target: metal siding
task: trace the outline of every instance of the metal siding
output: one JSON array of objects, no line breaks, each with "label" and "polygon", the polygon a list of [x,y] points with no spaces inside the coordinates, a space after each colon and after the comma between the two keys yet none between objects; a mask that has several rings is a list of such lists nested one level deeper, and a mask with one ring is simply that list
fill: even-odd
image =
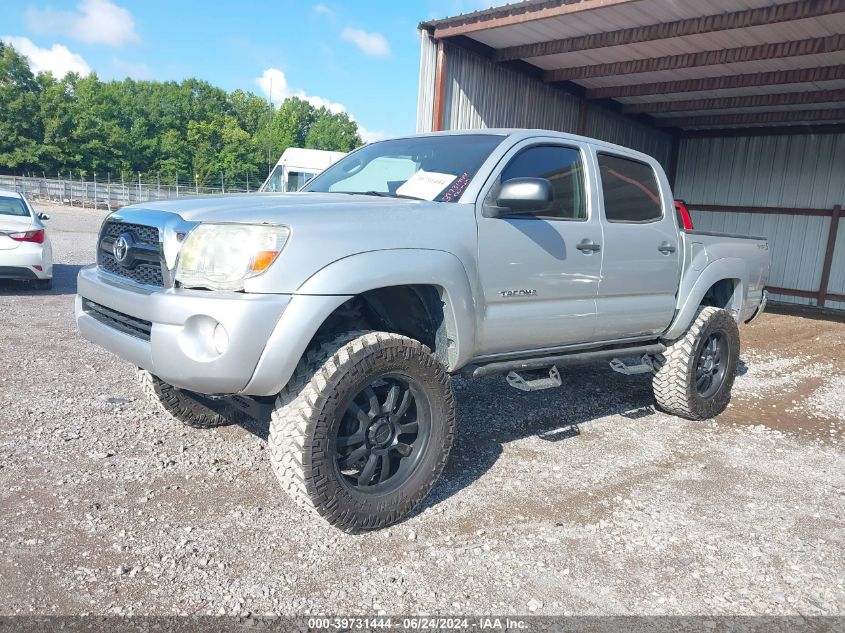
[{"label": "metal siding", "polygon": [[[446,54],[447,79],[445,101],[445,129],[460,129],[494,127],[519,127],[547,129],[577,134],[581,102],[577,97],[561,91],[531,77],[496,64],[480,56],[461,48],[447,45]],[[586,135],[618,144],[650,154],[667,167],[670,159],[672,139],[669,134],[648,127],[620,114],[592,105],[588,110]],[[432,70],[428,84],[433,87],[434,79]]]},{"label": "metal siding", "polygon": [[430,132],[432,128],[434,101],[434,89],[436,73],[436,64],[437,46],[435,40],[426,32],[420,29],[419,34],[421,42],[420,47],[420,65],[417,110],[416,132],[421,133]]},{"label": "metal siding", "polygon": [[617,144],[646,153],[658,160],[664,168],[668,169],[671,157],[672,136],[666,133],[656,130],[622,115],[607,109],[588,104],[585,135]]},{"label": "metal siding", "polygon": [[458,47],[446,45],[446,66],[445,129],[461,129],[495,127],[516,127],[539,128],[570,132],[577,131],[580,103],[578,99],[528,76],[497,65],[482,57]]},{"label": "metal siding", "polygon": [[[676,196],[691,203],[755,206],[830,208],[845,201],[845,135],[825,135],[684,139],[681,144],[676,182]],[[695,226],[700,229],[766,236],[770,242],[772,264],[769,285],[813,291],[819,286],[830,219],[823,217],[721,212],[693,212]],[[840,293],[845,282],[845,238],[839,234],[831,275],[829,292]],[[785,302],[815,305],[813,299],[775,295],[773,299]],[[845,307],[829,301],[831,307]]]}]

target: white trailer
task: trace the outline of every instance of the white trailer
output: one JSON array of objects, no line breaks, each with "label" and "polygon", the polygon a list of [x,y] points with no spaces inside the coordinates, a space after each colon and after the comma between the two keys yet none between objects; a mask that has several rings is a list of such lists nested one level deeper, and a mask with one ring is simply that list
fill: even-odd
[{"label": "white trailer", "polygon": [[344,152],[327,151],[314,149],[294,148],[287,148],[259,190],[263,192],[285,192],[296,191],[309,180],[346,155]]}]

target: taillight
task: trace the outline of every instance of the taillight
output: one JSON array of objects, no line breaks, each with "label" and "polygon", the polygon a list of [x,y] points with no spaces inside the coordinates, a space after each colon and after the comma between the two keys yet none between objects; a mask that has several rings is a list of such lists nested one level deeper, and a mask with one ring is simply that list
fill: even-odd
[{"label": "taillight", "polygon": [[8,237],[19,242],[43,243],[45,238],[45,230],[42,229],[37,230],[8,234]]},{"label": "taillight", "polygon": [[690,231],[694,229],[693,223],[690,214],[683,201],[676,201],[674,202],[678,218],[678,224],[686,231]]}]

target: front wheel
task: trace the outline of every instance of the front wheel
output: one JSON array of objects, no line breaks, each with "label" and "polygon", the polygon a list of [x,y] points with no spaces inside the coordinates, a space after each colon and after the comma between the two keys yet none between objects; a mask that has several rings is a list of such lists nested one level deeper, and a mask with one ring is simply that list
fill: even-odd
[{"label": "front wheel", "polygon": [[701,420],[714,417],[725,410],[729,402],[739,355],[740,342],[737,324],[726,310],[713,307],[703,307],[685,335],[671,344],[663,354],[657,355],[655,365],[657,369],[653,379],[653,389],[658,406],[666,412],[693,420]]},{"label": "front wheel", "polygon": [[146,397],[175,419],[190,427],[201,429],[208,429],[235,423],[245,417],[237,408],[220,399],[214,399],[202,394],[180,389],[163,381],[146,370],[137,367],[137,376],[141,388]]},{"label": "front wheel", "polygon": [[298,504],[315,511],[331,524],[349,533],[382,528],[398,522],[425,499],[442,471],[452,444],[455,422],[455,402],[449,375],[428,348],[412,338],[385,332],[353,332],[336,338],[307,354],[276,402],[270,427],[269,444],[273,469],[283,488]]}]

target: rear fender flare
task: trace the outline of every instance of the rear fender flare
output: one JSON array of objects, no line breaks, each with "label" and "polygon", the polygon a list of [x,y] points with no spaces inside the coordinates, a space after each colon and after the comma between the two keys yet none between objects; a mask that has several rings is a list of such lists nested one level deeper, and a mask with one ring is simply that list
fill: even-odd
[{"label": "rear fender flare", "polygon": [[680,305],[673,321],[668,330],[660,337],[667,340],[675,340],[685,333],[692,323],[704,297],[709,289],[718,282],[725,279],[738,279],[739,283],[735,287],[731,302],[734,319],[739,321],[741,310],[747,295],[747,282],[746,263],[741,258],[723,258],[710,264],[702,270],[697,279],[690,285],[689,281],[682,279],[679,292],[679,298],[686,297]]}]

